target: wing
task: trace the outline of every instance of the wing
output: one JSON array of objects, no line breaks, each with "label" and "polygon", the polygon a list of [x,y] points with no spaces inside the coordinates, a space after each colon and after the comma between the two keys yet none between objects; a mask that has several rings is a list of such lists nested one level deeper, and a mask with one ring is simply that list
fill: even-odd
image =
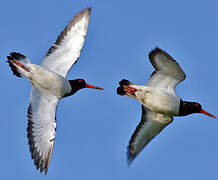
[{"label": "wing", "polygon": [[149,58],[151,63],[155,69],[155,70],[152,74],[148,82],[148,85],[154,86],[162,88],[170,89],[174,89],[177,84],[185,79],[186,75],[185,74],[177,62],[168,54],[164,51],[159,48],[156,48],[149,53]]},{"label": "wing", "polygon": [[90,16],[91,8],[88,8],[78,13],[70,22],[65,28],[63,32],[61,33],[56,41],[50,48],[41,63],[41,66],[57,73],[65,77],[71,68],[77,61],[80,55],[81,50],[83,46],[87,32],[89,21]]},{"label": "wing", "polygon": [[166,126],[171,122],[172,122],[173,118],[171,117],[165,116],[162,114],[154,112],[149,110],[144,106],[142,104],[142,117],[141,121],[137,127],[130,140],[127,152],[127,156],[128,164],[130,165],[135,158],[141,151],[157,134]]},{"label": "wing", "polygon": [[56,110],[59,99],[55,96],[50,94],[47,94],[38,90],[33,86],[32,88],[29,108],[28,109],[28,124],[27,131],[28,143],[30,147],[30,149],[31,155],[33,160],[34,158],[34,163],[38,170],[40,167],[40,172],[42,173],[44,171],[46,175],[47,173],[53,150],[54,143],[56,131]]}]

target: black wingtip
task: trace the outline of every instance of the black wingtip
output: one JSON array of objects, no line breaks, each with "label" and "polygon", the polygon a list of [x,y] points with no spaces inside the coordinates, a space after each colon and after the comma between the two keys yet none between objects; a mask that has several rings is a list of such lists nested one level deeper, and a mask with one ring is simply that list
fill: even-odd
[{"label": "black wingtip", "polygon": [[91,11],[93,7],[91,6],[87,8],[90,12]]},{"label": "black wingtip", "polygon": [[149,55],[149,59],[151,59],[156,55],[159,53],[165,52],[162,50],[162,49],[156,46],[155,48],[150,51],[148,57]]},{"label": "black wingtip", "polygon": [[137,156],[133,154],[132,154],[130,149],[131,149],[129,145],[127,148],[127,154],[126,152],[127,156],[127,164],[129,168],[135,158]]},{"label": "black wingtip", "polygon": [[88,11],[89,15],[91,13],[92,7],[91,5],[90,7],[88,7],[80,11],[78,14],[80,14],[80,13]]},{"label": "black wingtip", "polygon": [[45,169],[44,172],[45,176],[47,176],[48,169]]},{"label": "black wingtip", "polygon": [[[58,46],[62,41],[66,35],[79,19],[84,16],[88,17],[90,16],[92,7],[87,7],[89,8],[86,8],[78,12],[68,24],[60,34],[53,45],[52,44],[45,56],[46,57],[47,57],[53,53],[55,51],[56,51]],[[77,58],[75,62],[79,61],[78,60]],[[88,27],[88,22],[87,24],[87,29]],[[85,34],[84,38],[86,36]]]}]

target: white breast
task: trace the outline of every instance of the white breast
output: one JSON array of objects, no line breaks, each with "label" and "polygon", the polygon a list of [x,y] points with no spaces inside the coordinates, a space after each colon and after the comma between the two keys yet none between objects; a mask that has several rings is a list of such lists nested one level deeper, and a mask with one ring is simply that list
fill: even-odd
[{"label": "white breast", "polygon": [[161,113],[166,113],[166,114],[174,116],[174,115],[178,115],[179,111],[180,99],[176,94],[167,92],[166,90],[162,89],[160,89],[148,86],[144,86],[142,91],[138,91],[136,92],[137,100],[152,111],[153,111]]},{"label": "white breast", "polygon": [[71,87],[68,80],[64,77],[58,74],[48,70],[40,66],[39,66],[32,64],[31,67],[31,75],[29,79],[36,88],[43,88],[43,89],[48,91],[53,94],[59,98],[62,98],[66,93],[70,93],[71,89]]}]

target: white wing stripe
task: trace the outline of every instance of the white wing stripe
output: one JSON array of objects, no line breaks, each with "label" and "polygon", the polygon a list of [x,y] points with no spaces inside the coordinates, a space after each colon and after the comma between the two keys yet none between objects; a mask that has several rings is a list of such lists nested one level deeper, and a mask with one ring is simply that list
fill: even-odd
[{"label": "white wing stripe", "polygon": [[144,106],[142,104],[142,117],[141,121],[134,132],[129,143],[128,149],[127,152],[127,157],[129,165],[130,165],[135,158],[141,151],[151,140],[153,138],[166,126],[171,122],[172,122],[172,117],[165,116],[162,114],[154,112],[149,110]]},{"label": "white wing stripe", "polygon": [[59,36],[55,43],[51,46],[48,52],[42,62],[41,65],[42,66],[65,77],[70,69],[75,64],[78,59],[80,55],[81,50],[83,46],[87,32],[91,9],[90,8],[82,11],[76,15]]},{"label": "white wing stripe", "polygon": [[30,146],[30,150],[33,160],[34,158],[34,163],[39,170],[39,167],[41,172],[44,171],[46,175],[47,172],[51,157],[53,149],[54,139],[55,139],[56,119],[55,121],[56,108],[59,100],[57,97],[50,94],[45,94],[45,92],[42,92],[33,87],[31,93],[31,97],[30,104],[28,110],[28,126],[27,130],[28,132],[27,136],[29,140],[28,142]]},{"label": "white wing stripe", "polygon": [[175,86],[180,82],[184,80],[186,76],[185,74],[179,65],[171,56],[161,49],[160,48],[156,48],[149,53],[149,58],[151,63],[155,69],[150,78],[147,85],[163,88],[167,89],[171,91],[174,91]]}]

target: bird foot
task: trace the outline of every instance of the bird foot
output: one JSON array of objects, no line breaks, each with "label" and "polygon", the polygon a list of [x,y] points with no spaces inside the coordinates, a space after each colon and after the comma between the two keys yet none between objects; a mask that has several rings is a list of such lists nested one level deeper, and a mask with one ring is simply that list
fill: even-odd
[{"label": "bird foot", "polygon": [[129,86],[124,86],[124,90],[125,92],[130,94],[131,95],[135,96],[135,92],[137,91],[141,91],[137,89]]},{"label": "bird foot", "polygon": [[15,64],[23,69],[28,72],[30,72],[22,63],[15,59],[13,59],[12,63]]}]

